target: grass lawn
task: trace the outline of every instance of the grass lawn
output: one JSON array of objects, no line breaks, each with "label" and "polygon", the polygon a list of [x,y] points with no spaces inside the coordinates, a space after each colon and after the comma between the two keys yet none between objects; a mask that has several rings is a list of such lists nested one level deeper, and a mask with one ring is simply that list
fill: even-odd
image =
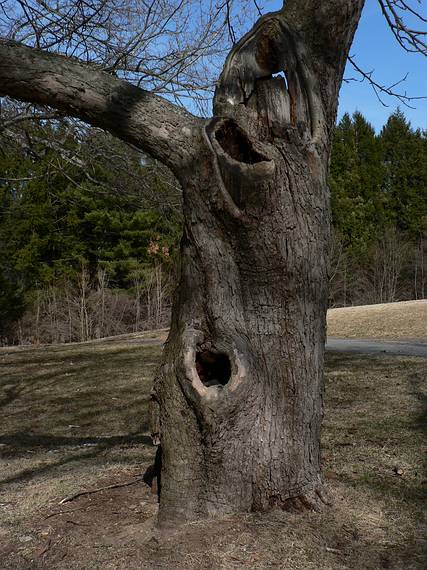
[{"label": "grass lawn", "polygon": [[323,434],[324,471],[333,505],[320,513],[295,514],[277,511],[266,514],[233,515],[215,522],[207,521],[183,526],[173,532],[162,533],[155,527],[156,501],[149,488],[140,482],[83,496],[61,505],[59,501],[73,492],[136,481],[150,463],[154,453],[148,438],[147,407],[150,387],[160,356],[160,348],[133,337],[93,343],[41,348],[0,350],[0,569],[10,569],[182,569],[272,568],[310,570],[361,569],[419,569],[427,567],[423,537],[423,462],[427,452],[425,413],[427,364],[425,359],[328,354],[325,399],[326,409]]},{"label": "grass lawn", "polygon": [[351,338],[387,339],[391,340],[408,339],[413,339],[418,341],[427,342],[427,300],[410,301],[330,309],[327,316],[328,336]]}]

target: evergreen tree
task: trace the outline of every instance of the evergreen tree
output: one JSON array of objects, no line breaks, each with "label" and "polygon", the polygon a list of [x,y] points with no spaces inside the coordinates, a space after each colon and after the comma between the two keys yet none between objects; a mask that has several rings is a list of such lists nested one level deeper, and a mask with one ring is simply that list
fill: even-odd
[{"label": "evergreen tree", "polygon": [[390,116],[379,137],[381,148],[381,158],[385,173],[382,191],[385,199],[388,218],[387,222],[401,230],[409,232],[412,237],[418,236],[423,230],[427,213],[427,160],[425,135],[419,130],[414,131],[402,112],[399,109]]},{"label": "evergreen tree", "polygon": [[[331,289],[333,302],[338,304],[376,302],[401,298],[418,298],[424,291],[425,267],[424,244],[427,215],[427,162],[425,133],[413,130],[401,111],[397,110],[389,119],[379,135],[360,113],[354,113],[352,117],[345,114],[335,129],[330,172],[331,199],[335,238],[333,265],[334,282]],[[390,283],[390,276],[385,275],[386,269],[393,274],[393,287],[388,287],[386,293],[382,283],[386,278]],[[408,259],[403,263],[403,253]]]},{"label": "evergreen tree", "polygon": [[346,248],[350,248],[353,256],[364,256],[370,242],[375,236],[378,228],[381,224],[384,216],[382,199],[380,191],[383,174],[380,158],[379,142],[372,127],[360,113],[356,112],[351,118],[346,113],[335,129],[330,173],[331,200],[334,226],[344,241]]},{"label": "evergreen tree", "polygon": [[[139,299],[145,282],[152,279],[152,272],[171,271],[179,239],[181,219],[179,210],[167,204],[170,198],[180,199],[170,181],[156,166],[122,143],[96,130],[79,128],[78,132],[59,123],[51,125],[18,125],[11,136],[0,135],[0,337],[5,337],[15,321],[44,297],[39,292],[54,290],[57,298],[74,284],[78,288],[83,272],[93,287],[98,287],[99,270],[105,271],[103,286],[131,293],[137,285]],[[160,205],[149,197],[163,195],[165,203]],[[140,309],[138,305],[138,322],[140,322]],[[131,327],[134,322],[129,314]]]}]

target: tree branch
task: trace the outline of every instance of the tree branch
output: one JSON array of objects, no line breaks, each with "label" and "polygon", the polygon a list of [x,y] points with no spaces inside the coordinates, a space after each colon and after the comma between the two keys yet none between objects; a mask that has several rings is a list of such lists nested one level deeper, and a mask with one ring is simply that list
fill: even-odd
[{"label": "tree branch", "polygon": [[6,120],[0,120],[0,132],[6,129],[11,126],[21,122],[30,121],[41,121],[58,119],[62,118],[62,114],[57,112],[52,112],[38,113],[38,114],[27,112],[16,116]]},{"label": "tree branch", "polygon": [[328,64],[343,69],[352,40],[361,15],[365,0],[304,0],[286,0],[283,10],[287,20],[297,32],[303,35],[306,43],[317,56],[325,59]]},{"label": "tree branch", "polygon": [[[385,107],[389,106],[384,101],[381,96],[385,95],[396,98],[404,105],[409,108],[415,108],[409,103],[412,101],[426,99],[427,96],[410,96],[405,93],[407,92],[399,92],[394,89],[406,80],[407,74],[404,77],[390,85],[383,85],[374,80],[372,71],[367,72],[358,66],[353,57],[349,56],[348,59],[353,67],[362,77],[361,81],[367,80],[371,86],[379,102]],[[347,79],[346,82],[351,81],[351,79]]]},{"label": "tree branch", "polygon": [[7,40],[0,40],[0,95],[7,95],[17,99],[55,108],[70,116],[77,117],[94,126],[99,126],[125,141],[134,145],[171,168],[176,174],[192,157],[195,128],[200,126],[201,121],[190,113],[158,96],[134,86],[93,66],[82,63],[78,60],[32,48]]},{"label": "tree branch", "polygon": [[427,57],[427,43],[425,39],[427,36],[427,29],[417,29],[407,24],[403,17],[408,13],[412,16],[412,20],[422,25],[426,23],[427,19],[422,15],[420,6],[420,11],[413,9],[408,3],[403,0],[378,0],[383,14],[391,31],[399,44],[405,51],[413,53],[419,53]]}]

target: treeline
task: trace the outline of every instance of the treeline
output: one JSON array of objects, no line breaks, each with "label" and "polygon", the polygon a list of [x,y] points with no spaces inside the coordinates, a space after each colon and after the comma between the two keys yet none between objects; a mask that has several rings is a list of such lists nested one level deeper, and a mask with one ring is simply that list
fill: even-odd
[{"label": "treeline", "polygon": [[[3,104],[0,140],[0,343],[42,343],[81,341],[167,325],[169,321],[171,298],[177,275],[178,250],[181,231],[180,190],[170,173],[135,150],[102,132],[71,121],[14,121],[12,107]],[[331,258],[331,305],[336,306],[424,298],[426,290],[427,146],[425,133],[412,129],[401,112],[396,111],[378,135],[361,114],[345,115],[336,127],[331,161],[330,184],[334,231]]]},{"label": "treeline", "polygon": [[177,250],[181,228],[180,192],[171,174],[133,149],[100,131],[71,122],[37,123],[14,123],[0,134],[0,336],[3,343],[41,343],[81,341],[144,329],[166,326],[169,318],[171,293],[175,277]]},{"label": "treeline", "polygon": [[368,304],[425,298],[427,290],[426,286],[427,270],[427,133],[412,129],[401,110],[397,111],[390,116],[378,136],[362,114],[356,113],[351,117],[347,114],[341,119],[334,133],[330,172],[331,201],[334,233],[331,262],[330,305],[337,306]]}]

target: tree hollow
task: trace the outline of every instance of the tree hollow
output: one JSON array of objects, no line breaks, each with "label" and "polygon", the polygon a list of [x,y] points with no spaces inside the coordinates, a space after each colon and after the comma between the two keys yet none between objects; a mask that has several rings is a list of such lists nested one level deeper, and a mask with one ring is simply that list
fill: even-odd
[{"label": "tree hollow", "polygon": [[202,383],[206,386],[225,386],[229,381],[231,377],[231,366],[230,361],[227,355],[223,353],[216,353],[206,350],[196,353],[196,369]]}]

